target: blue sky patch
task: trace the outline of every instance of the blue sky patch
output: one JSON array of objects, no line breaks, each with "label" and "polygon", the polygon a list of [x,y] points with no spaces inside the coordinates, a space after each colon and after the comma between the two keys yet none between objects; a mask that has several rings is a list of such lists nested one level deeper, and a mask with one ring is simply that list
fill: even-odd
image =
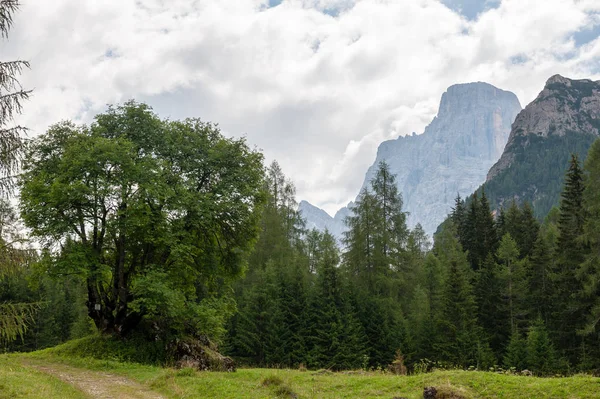
[{"label": "blue sky patch", "polygon": [[514,56],[513,55],[510,59],[510,62],[515,65],[524,64],[528,61],[529,58],[524,54],[518,54]]},{"label": "blue sky patch", "polygon": [[443,4],[452,10],[461,14],[465,17],[470,20],[476,19],[477,15],[490,9],[497,8],[500,4],[502,0],[441,0]]},{"label": "blue sky patch", "polygon": [[573,34],[573,38],[575,41],[576,46],[580,46],[590,42],[594,40],[600,36],[600,24],[598,25],[591,26],[576,32]]}]

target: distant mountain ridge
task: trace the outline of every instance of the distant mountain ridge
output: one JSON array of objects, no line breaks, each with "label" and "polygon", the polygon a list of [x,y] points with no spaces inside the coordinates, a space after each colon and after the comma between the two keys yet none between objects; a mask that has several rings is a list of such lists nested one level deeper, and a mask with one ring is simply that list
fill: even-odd
[{"label": "distant mountain ridge", "polygon": [[299,204],[298,208],[307,223],[306,227],[310,230],[314,228],[320,231],[328,230],[331,233],[337,238],[341,239],[346,228],[344,220],[351,213],[349,208],[353,207],[353,202],[351,202],[346,206],[337,211],[334,217],[332,217],[325,211],[303,200]]},{"label": "distant mountain ridge", "polygon": [[486,194],[493,205],[500,206],[513,198],[518,200],[531,202],[538,217],[544,217],[552,207],[558,204],[565,174],[571,153],[578,154],[582,162],[591,144],[600,134],[600,82],[587,79],[575,80],[555,75],[548,79],[542,91],[515,119],[506,148],[499,160],[489,171],[485,185]]},{"label": "distant mountain ridge", "polygon": [[[408,223],[411,228],[419,222],[428,234],[432,234],[450,211],[457,193],[463,196],[469,195],[485,181],[487,171],[499,159],[509,136],[511,124],[521,108],[518,99],[513,93],[499,89],[487,83],[477,82],[450,86],[441,98],[438,114],[420,135],[401,136],[395,140],[385,141],[379,146],[374,164],[368,169],[362,187],[369,184],[380,161],[387,161],[392,173],[396,174],[398,187],[403,197],[404,204],[403,209],[409,213]],[[301,210],[309,225],[322,230],[326,227],[332,232],[339,231],[339,220],[329,217],[334,220],[312,218],[318,214],[309,203],[302,205]],[[350,211],[342,209],[343,214]]]}]

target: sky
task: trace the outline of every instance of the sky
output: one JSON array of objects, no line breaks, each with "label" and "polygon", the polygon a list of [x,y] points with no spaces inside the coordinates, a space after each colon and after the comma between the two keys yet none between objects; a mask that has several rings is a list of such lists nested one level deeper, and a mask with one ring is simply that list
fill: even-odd
[{"label": "sky", "polygon": [[31,137],[45,132],[50,125],[66,119],[87,124],[108,105],[133,99],[148,103],[160,117],[175,119],[194,117],[217,123],[226,136],[245,137],[250,145],[262,150],[268,163],[276,159],[297,187],[297,200],[307,200],[331,213],[355,198],[381,141],[421,132],[435,115],[442,94],[451,84],[482,81],[515,93],[523,106],[533,100],[549,77],[557,73],[572,78],[600,79],[600,0],[140,0],[23,0],[8,39],[0,42],[0,60],[29,59],[32,69],[23,73],[21,84],[35,91],[18,122],[29,126]]}]

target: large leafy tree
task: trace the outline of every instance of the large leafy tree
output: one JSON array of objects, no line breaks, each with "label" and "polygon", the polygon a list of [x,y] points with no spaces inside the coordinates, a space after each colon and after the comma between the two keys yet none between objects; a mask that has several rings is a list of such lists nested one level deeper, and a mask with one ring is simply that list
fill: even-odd
[{"label": "large leafy tree", "polygon": [[32,234],[40,238],[53,256],[53,266],[58,272],[79,273],[85,277],[88,295],[88,314],[101,331],[124,337],[143,322],[161,334],[202,333],[214,337],[223,333],[223,322],[234,306],[223,294],[223,287],[240,274],[258,233],[260,208],[264,200],[262,155],[248,148],[245,141],[224,138],[216,126],[196,119],[181,121],[161,121],[147,105],[130,102],[123,105],[109,108],[88,127],[65,122],[53,126],[33,143],[27,156],[21,181],[21,214]]}]

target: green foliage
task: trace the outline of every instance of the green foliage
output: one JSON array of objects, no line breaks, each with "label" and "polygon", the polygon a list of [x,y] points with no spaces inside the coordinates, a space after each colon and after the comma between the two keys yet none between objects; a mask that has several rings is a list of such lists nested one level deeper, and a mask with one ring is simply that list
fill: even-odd
[{"label": "green foliage", "polygon": [[5,343],[11,342],[19,338],[23,340],[25,332],[27,331],[26,327],[30,324],[34,317],[35,312],[38,310],[39,305],[37,304],[25,303],[27,304],[20,303],[16,304],[10,303],[0,304],[0,342]]},{"label": "green foliage", "polygon": [[226,297],[227,285],[240,275],[258,234],[259,210],[264,200],[262,155],[248,148],[244,140],[226,139],[215,125],[195,119],[181,121],[161,121],[146,105],[129,102],[121,106],[110,107],[106,113],[98,115],[90,127],[78,127],[67,121],[56,125],[35,140],[27,156],[21,181],[21,214],[33,234],[44,240],[50,259],[49,266],[52,273],[75,273],[85,278],[88,294],[88,313],[101,331],[123,337],[143,324],[157,327],[161,336],[204,333],[220,335],[224,319],[220,314],[227,307],[216,303]]},{"label": "green foliage", "polygon": [[477,304],[477,313],[478,321],[490,346],[497,356],[501,354],[504,348],[506,342],[511,333],[510,324],[509,309],[505,304],[504,295],[506,291],[500,266],[494,259],[493,254],[489,254],[482,266],[477,272],[475,280],[474,292]]},{"label": "green foliage", "polygon": [[132,362],[146,364],[162,365],[169,360],[164,341],[152,341],[141,335],[134,335],[125,340],[105,335],[96,334],[70,341],[52,348],[42,350],[38,354],[72,358],[90,358],[102,360],[110,360],[122,362]]},{"label": "green foliage", "polygon": [[445,360],[464,367],[478,364],[478,349],[482,342],[482,335],[478,326],[476,313],[476,304],[471,283],[471,277],[472,271],[469,265],[465,254],[461,249],[460,243],[451,235],[448,239],[449,244],[441,260],[443,264],[447,265],[448,275],[445,283],[443,297],[443,309],[440,321],[440,331],[444,331],[437,348]]},{"label": "green foliage", "polygon": [[506,352],[503,358],[503,364],[506,369],[510,369],[513,368],[519,371],[527,369],[528,365],[527,342],[516,329],[512,333],[506,349]]},{"label": "green foliage", "polygon": [[495,223],[485,191],[481,190],[481,198],[476,191],[467,203],[469,204],[465,204],[460,197],[457,197],[454,212],[450,215],[450,219],[454,222],[455,234],[464,250],[467,251],[467,258],[473,270],[479,270],[489,254],[495,254],[498,244],[498,238]]},{"label": "green foliage", "polygon": [[522,265],[527,261],[518,261],[519,252],[516,241],[507,232],[502,238],[497,254],[500,264],[498,271],[498,281],[501,285],[501,295],[505,303],[509,320],[511,333],[515,332],[519,326],[519,321],[526,321],[527,309],[526,311],[527,281],[525,273],[525,267]]},{"label": "green foliage", "polygon": [[[279,370],[243,368],[234,373],[203,373],[197,376],[179,375],[178,371],[130,363],[120,363],[103,360],[58,358],[45,355],[23,358],[15,356],[0,358],[0,376],[3,385],[0,389],[2,393],[9,390],[16,393],[15,397],[26,399],[40,398],[39,392],[44,392],[49,399],[66,398],[70,399],[81,398],[77,390],[69,388],[66,384],[39,372],[34,371],[33,367],[18,365],[21,361],[47,367],[61,368],[66,363],[69,367],[92,378],[97,375],[114,374],[131,379],[167,397],[181,397],[182,393],[191,397],[233,399],[273,398],[278,385],[286,385],[300,398],[311,398],[317,396],[323,399],[383,397],[396,397],[419,398],[423,396],[423,386],[440,387],[439,391],[453,397],[490,399],[495,398],[525,399],[530,398],[562,398],[573,397],[590,399],[598,396],[598,378],[586,375],[561,378],[538,378],[507,374],[476,371],[448,370],[416,375],[401,376],[379,372],[307,372],[287,369]],[[265,386],[261,383],[270,377],[282,384]]]},{"label": "green foliage", "polygon": [[[15,60],[11,61],[3,60],[0,64],[0,181],[0,196],[4,199],[14,190],[14,176],[18,173],[25,143],[24,136],[27,130],[24,126],[14,124],[15,117],[22,112],[23,103],[29,99],[32,91],[24,89],[19,81],[19,77],[23,70],[30,67],[29,61]],[[19,0],[5,0],[0,2],[0,39],[7,38],[9,30],[13,23],[13,17],[20,6]]]},{"label": "green foliage", "polygon": [[577,276],[578,269],[585,258],[588,249],[581,239],[586,218],[583,202],[583,193],[584,189],[583,174],[577,156],[573,155],[566,175],[564,189],[561,195],[560,211],[557,225],[558,233],[556,250],[557,260],[552,276],[554,287],[550,323],[551,329],[557,338],[557,343],[564,356],[573,364],[577,364],[581,349],[582,339],[576,332],[584,327],[584,316],[586,312],[586,303],[582,297],[582,282]]},{"label": "green foliage", "polygon": [[583,197],[585,213],[589,216],[585,219],[583,227],[583,240],[591,248],[580,268],[579,272],[579,277],[583,283],[583,292],[584,296],[591,304],[586,316],[586,323],[583,331],[587,334],[591,334],[597,331],[596,328],[600,319],[600,140],[597,140],[592,146],[588,155],[585,165],[586,176]]},{"label": "green foliage", "polygon": [[568,166],[571,154],[577,154],[582,160],[597,136],[583,132],[573,132],[562,136],[552,135],[545,137],[532,134],[517,137],[506,150],[513,154],[514,158],[510,166],[485,184],[485,188],[492,207],[497,208],[517,197],[521,201],[532,203],[536,217],[541,219],[547,215],[551,208],[559,203],[563,181],[564,171]]},{"label": "green foliage", "polygon": [[347,249],[344,255],[344,267],[356,280],[362,282],[371,294],[397,298],[406,283],[404,276],[409,272],[404,261],[407,255],[405,249],[409,236],[409,232],[406,226],[406,216],[402,209],[402,200],[395,182],[395,176],[390,173],[388,165],[382,161],[371,183],[371,190],[365,188],[358,197],[352,210],[352,214],[346,221],[348,228],[344,238],[344,244]]},{"label": "green foliage", "polygon": [[557,371],[557,356],[553,345],[550,339],[544,323],[541,318],[537,318],[531,327],[527,336],[527,365],[531,371],[539,375],[547,375]]}]

